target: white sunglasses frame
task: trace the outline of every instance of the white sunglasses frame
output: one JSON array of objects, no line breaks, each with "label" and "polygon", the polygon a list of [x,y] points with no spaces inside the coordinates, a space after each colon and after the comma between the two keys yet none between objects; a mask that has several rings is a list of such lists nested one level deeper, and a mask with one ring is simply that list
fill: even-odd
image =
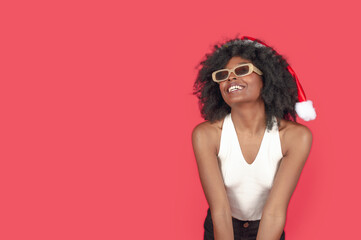
[{"label": "white sunglasses frame", "polygon": [[[248,75],[252,73],[253,72],[255,72],[260,75],[263,75],[262,71],[260,70],[255,66],[251,63],[246,63],[235,66],[233,69],[221,69],[213,72],[212,75],[212,80],[215,82],[219,83],[225,81],[229,78],[229,77],[232,72],[235,76],[240,77]],[[239,75],[238,76],[235,72],[235,69],[243,66],[249,66],[249,72],[245,74]],[[228,71],[228,73],[227,77],[223,80],[217,80],[216,78],[216,74],[222,71]]]}]

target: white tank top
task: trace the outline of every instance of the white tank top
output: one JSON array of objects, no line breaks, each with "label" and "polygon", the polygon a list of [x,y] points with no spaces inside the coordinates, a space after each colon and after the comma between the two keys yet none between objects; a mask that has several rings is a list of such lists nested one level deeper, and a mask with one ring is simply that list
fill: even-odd
[{"label": "white tank top", "polygon": [[275,175],[278,169],[281,160],[283,156],[281,146],[278,128],[275,116],[273,119],[274,123],[272,131],[266,129],[257,155],[253,163],[249,165],[244,158],[239,143],[234,125],[231,116],[230,112],[224,120],[222,129],[218,159],[231,210],[232,216],[240,220],[260,220],[262,216],[262,212],[273,183]]}]

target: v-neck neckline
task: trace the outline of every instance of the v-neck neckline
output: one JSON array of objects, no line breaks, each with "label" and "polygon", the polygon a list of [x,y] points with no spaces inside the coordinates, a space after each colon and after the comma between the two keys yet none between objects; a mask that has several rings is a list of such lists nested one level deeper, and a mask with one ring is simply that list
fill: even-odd
[{"label": "v-neck neckline", "polygon": [[243,154],[241,146],[239,142],[237,134],[232,118],[231,113],[229,113],[230,117],[230,121],[232,126],[237,145],[241,155],[244,163],[249,166],[253,166],[256,161],[257,160],[260,153],[263,145],[264,145],[265,138],[267,133],[267,126],[264,133],[262,139],[261,143],[256,156],[252,163],[248,163],[245,158]]}]

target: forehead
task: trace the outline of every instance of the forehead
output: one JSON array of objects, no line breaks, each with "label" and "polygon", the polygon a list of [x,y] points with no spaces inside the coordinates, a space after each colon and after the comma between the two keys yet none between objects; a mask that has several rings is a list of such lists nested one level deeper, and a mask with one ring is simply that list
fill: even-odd
[{"label": "forehead", "polygon": [[239,56],[234,56],[236,57],[233,57],[229,60],[225,66],[225,68],[230,68],[228,69],[235,67],[237,65],[244,63],[248,63],[252,62]]}]

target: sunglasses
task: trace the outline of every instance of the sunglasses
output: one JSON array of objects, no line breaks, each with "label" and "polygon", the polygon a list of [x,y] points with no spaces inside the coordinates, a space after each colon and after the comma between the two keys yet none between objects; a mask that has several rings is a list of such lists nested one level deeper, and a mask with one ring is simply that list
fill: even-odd
[{"label": "sunglasses", "polygon": [[241,64],[237,66],[230,70],[228,69],[224,69],[218,70],[212,73],[212,78],[214,82],[221,82],[227,80],[232,72],[238,77],[240,77],[248,75],[252,73],[253,71],[260,75],[263,75],[262,71],[261,71],[251,63],[244,63],[246,64]]}]

